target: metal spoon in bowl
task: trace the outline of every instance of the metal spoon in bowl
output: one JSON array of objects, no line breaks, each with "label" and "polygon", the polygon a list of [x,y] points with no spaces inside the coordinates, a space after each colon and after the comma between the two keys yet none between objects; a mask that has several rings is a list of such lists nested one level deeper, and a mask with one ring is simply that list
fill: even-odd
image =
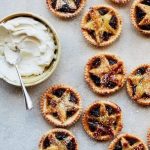
[{"label": "metal spoon in bowl", "polygon": [[18,63],[20,62],[21,58],[19,52],[17,54],[16,50],[15,53],[12,49],[11,51],[8,47],[5,47],[5,51],[4,52],[6,60],[9,64],[14,66],[16,69],[20,82],[24,96],[25,100],[26,108],[27,110],[31,110],[33,108],[33,104],[31,98],[28,93],[25,86],[20,73],[18,67]]}]

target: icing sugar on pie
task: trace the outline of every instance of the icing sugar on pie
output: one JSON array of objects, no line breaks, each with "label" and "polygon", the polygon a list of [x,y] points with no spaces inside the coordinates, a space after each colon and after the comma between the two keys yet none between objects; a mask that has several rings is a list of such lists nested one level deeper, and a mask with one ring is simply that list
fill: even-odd
[{"label": "icing sugar on pie", "polygon": [[79,118],[81,114],[81,98],[78,92],[72,88],[68,86],[64,85],[55,85],[51,87],[42,95],[40,104],[41,106],[41,111],[45,119],[50,123],[56,126],[61,127],[66,127],[71,125],[75,123]]},{"label": "icing sugar on pie", "polygon": [[125,73],[125,69],[124,64],[122,60],[116,56],[111,54],[99,54],[89,59],[88,63],[86,64],[85,71],[85,79],[86,81],[93,91],[101,95],[107,95],[115,92],[121,88],[122,88],[126,80]]},{"label": "icing sugar on pie", "polygon": [[97,140],[104,141],[112,139],[115,136],[121,131],[123,125],[122,124],[122,113],[120,107],[114,103],[107,101],[96,101],[88,107],[85,111],[82,119],[82,123],[85,130],[90,137]]},{"label": "icing sugar on pie", "polygon": [[150,106],[150,65],[148,64],[143,64],[145,65],[141,65],[134,70],[129,76],[127,80],[127,90],[129,94],[130,97],[136,102],[141,105],[146,106]]},{"label": "icing sugar on pie", "polygon": [[121,32],[122,26],[122,20],[120,16],[117,11],[113,8],[109,6],[98,5],[91,8],[89,12],[86,13],[82,20],[81,25],[82,32],[85,38],[92,44],[96,46],[105,46],[110,44],[116,40],[119,36]]}]

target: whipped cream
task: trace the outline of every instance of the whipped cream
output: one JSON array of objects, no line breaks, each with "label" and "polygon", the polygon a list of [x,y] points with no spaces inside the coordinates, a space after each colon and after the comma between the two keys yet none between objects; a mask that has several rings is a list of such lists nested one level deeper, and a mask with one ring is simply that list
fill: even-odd
[{"label": "whipped cream", "polygon": [[54,43],[53,36],[53,34],[49,32],[46,26],[40,22],[37,21],[29,17],[19,17],[0,24],[0,78],[6,78],[11,81],[20,83],[19,82],[18,78],[17,73],[14,66],[9,64],[9,63],[13,64],[17,63],[20,72],[22,76],[26,76],[25,77],[33,75],[38,75],[43,73],[46,66],[49,66],[52,61],[55,57],[54,50],[55,52],[56,47]]}]

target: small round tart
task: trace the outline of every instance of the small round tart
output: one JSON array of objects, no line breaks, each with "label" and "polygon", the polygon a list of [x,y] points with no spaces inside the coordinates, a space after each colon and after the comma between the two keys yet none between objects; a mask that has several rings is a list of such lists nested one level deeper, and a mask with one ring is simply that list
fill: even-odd
[{"label": "small round tart", "polygon": [[63,129],[54,129],[50,131],[44,135],[42,137],[39,144],[39,150],[78,150],[78,146],[77,142],[75,138],[70,131]]},{"label": "small round tart", "polygon": [[150,150],[150,128],[148,129],[147,140],[148,147]]},{"label": "small round tart", "polygon": [[148,150],[147,146],[146,146],[142,140],[135,136],[130,134],[122,134],[118,136],[110,143],[108,150]]},{"label": "small round tart", "polygon": [[92,44],[99,47],[101,46],[105,46],[109,45],[116,40],[119,36],[121,32],[122,28],[122,20],[120,16],[117,11],[113,8],[109,6],[98,5],[91,8],[84,16],[82,20],[81,25],[82,32],[85,38]]},{"label": "small round tart", "polygon": [[111,54],[100,54],[91,58],[86,65],[85,70],[85,79],[88,84],[92,89],[95,92],[101,95],[107,95],[115,92],[121,88],[124,84],[126,80],[125,73],[126,72],[125,69],[124,64],[122,60],[116,56]]},{"label": "small round tart", "polygon": [[81,112],[81,98],[78,92],[74,89],[66,85],[55,85],[51,87],[42,95],[40,103],[41,109],[41,111],[44,117],[49,123],[55,125],[53,126],[64,127],[70,126],[73,124],[80,118]]},{"label": "small round tart", "polygon": [[129,76],[127,80],[127,89],[128,93],[131,98],[132,99],[139,104],[145,106],[150,106],[150,64],[145,64],[143,65],[142,65],[136,68]]},{"label": "small round tart", "polygon": [[78,15],[85,5],[86,1],[87,0],[46,0],[49,10],[55,15],[62,18],[70,18],[75,16]]},{"label": "small round tart", "polygon": [[97,101],[92,104],[86,109],[82,119],[82,123],[85,130],[90,137],[96,140],[102,141],[106,141],[111,139],[118,134],[121,130],[123,126],[122,121],[122,113],[120,107],[114,103],[107,101]]},{"label": "small round tart", "polygon": [[145,34],[149,34],[150,36],[150,1],[148,0],[135,0],[131,8],[131,19],[133,24],[137,30]]}]

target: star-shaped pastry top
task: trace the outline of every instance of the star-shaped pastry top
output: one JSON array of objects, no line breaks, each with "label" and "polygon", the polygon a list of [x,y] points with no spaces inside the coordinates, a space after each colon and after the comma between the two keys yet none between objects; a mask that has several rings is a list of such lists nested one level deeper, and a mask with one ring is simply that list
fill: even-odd
[{"label": "star-shaped pastry top", "polygon": [[70,101],[70,98],[71,94],[69,90],[66,90],[61,97],[58,97],[52,94],[47,94],[47,104],[46,113],[48,114],[57,113],[60,121],[63,123],[68,119],[67,116],[67,112],[70,111],[75,111],[79,110],[79,106],[76,104]]},{"label": "star-shaped pastry top", "polygon": [[149,70],[143,75],[130,75],[129,78],[132,82],[132,84],[136,87],[136,91],[134,97],[138,99],[141,98],[144,93],[148,95],[150,95],[150,70]]},{"label": "star-shaped pastry top", "polygon": [[143,4],[140,3],[137,5],[145,14],[144,18],[139,22],[139,24],[140,26],[145,25],[150,25],[150,6]]},{"label": "star-shaped pastry top", "polygon": [[63,6],[63,5],[67,5],[70,9],[76,10],[77,8],[77,7],[74,0],[57,0],[56,5],[56,10],[60,10]]},{"label": "star-shaped pastry top", "polygon": [[92,115],[90,115],[86,118],[93,120],[93,119],[98,122],[97,126],[97,130],[93,133],[96,134],[100,129],[102,132],[106,132],[104,133],[111,135],[109,136],[114,136],[115,134],[115,132],[114,123],[116,123],[118,119],[119,115],[120,117],[120,112],[119,114],[117,109],[117,114],[115,111],[113,114],[109,115],[107,110],[105,104],[101,104],[99,109],[99,113],[100,115],[96,117]]},{"label": "star-shaped pastry top", "polygon": [[101,83],[104,83],[105,84],[108,80],[114,82],[118,84],[118,87],[120,82],[121,84],[121,80],[123,80],[122,76],[124,75],[119,73],[122,72],[122,64],[120,63],[119,62],[113,65],[110,65],[108,61],[105,56],[102,56],[101,59],[101,64],[96,68],[91,69],[89,72],[93,74],[94,75],[95,75],[101,79]]},{"label": "star-shaped pastry top", "polygon": [[109,24],[112,17],[113,16],[111,11],[110,11],[104,15],[102,15],[98,12],[99,11],[93,8],[90,12],[89,14],[91,18],[91,20],[86,23],[83,26],[82,24],[82,29],[85,29],[91,31],[91,30],[95,32],[95,36],[97,43],[101,43],[103,40],[103,36],[104,32],[110,33],[110,34],[114,35],[116,32],[116,30],[109,25],[111,24]]}]

